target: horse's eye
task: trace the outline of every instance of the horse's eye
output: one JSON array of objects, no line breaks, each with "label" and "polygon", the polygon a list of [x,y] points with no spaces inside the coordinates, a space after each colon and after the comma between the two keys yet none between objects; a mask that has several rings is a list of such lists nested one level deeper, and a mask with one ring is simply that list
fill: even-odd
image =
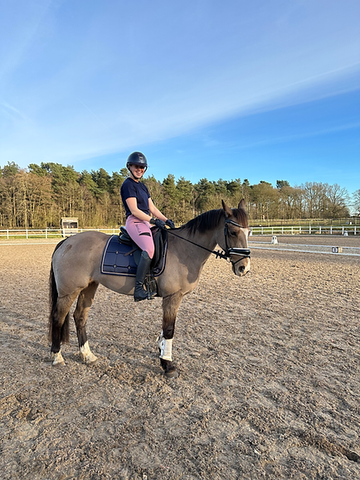
[{"label": "horse's eye", "polygon": [[236,236],[236,233],[233,231],[229,230],[229,235],[232,236]]}]

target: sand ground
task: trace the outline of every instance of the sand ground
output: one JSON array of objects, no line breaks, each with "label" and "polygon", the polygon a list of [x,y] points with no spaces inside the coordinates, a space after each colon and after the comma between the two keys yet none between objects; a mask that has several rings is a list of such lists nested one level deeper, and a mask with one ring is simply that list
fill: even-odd
[{"label": "sand ground", "polygon": [[[53,245],[44,244],[6,245],[0,243],[0,471],[2,480],[95,479],[151,480],[174,479],[360,479],[360,257],[260,250],[252,251],[252,271],[243,278],[235,277],[226,261],[211,258],[206,265],[198,288],[184,299],[178,316],[173,353],[181,375],[175,380],[165,379],[160,368],[156,340],[161,328],[161,299],[135,304],[132,299],[99,287],[88,321],[89,344],[100,360],[92,366],[83,365],[78,357],[76,334],[72,324],[71,343],[62,349],[67,366],[55,368],[50,365],[47,335],[48,299],[48,276]],[[310,237],[306,243],[334,244],[334,239]],[[360,248],[360,238],[340,237],[335,243],[348,242]]]}]

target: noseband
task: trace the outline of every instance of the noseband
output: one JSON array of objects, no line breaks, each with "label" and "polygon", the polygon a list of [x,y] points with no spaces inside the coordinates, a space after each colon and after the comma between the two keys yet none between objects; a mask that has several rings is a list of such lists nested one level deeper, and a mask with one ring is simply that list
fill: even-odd
[{"label": "noseband", "polygon": [[[167,232],[190,243],[211,253],[216,255],[216,258],[222,258],[227,260],[231,262],[234,268],[239,261],[250,257],[250,249],[239,248],[235,247],[229,247],[227,239],[228,239],[228,224],[231,224],[239,228],[246,228],[232,220],[226,219],[225,220],[224,234],[225,240],[225,252],[211,250],[188,239],[179,236],[174,233],[171,229],[167,229]],[[235,255],[240,256],[235,262],[231,260],[231,256]]]}]

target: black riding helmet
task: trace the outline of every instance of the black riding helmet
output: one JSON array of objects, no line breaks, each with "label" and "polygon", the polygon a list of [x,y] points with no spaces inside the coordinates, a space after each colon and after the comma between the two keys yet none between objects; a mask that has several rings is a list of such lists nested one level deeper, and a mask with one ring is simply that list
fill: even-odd
[{"label": "black riding helmet", "polygon": [[127,160],[126,166],[129,170],[129,166],[131,165],[135,165],[144,166],[146,171],[148,167],[147,160],[144,154],[140,152],[134,152],[130,154]]}]

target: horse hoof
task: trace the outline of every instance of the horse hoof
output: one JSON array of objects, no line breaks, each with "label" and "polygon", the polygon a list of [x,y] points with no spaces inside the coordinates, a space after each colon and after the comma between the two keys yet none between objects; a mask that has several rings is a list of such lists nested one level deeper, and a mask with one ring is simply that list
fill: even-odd
[{"label": "horse hoof", "polygon": [[93,363],[97,362],[98,358],[94,355],[92,353],[85,356],[82,356],[82,361],[87,365],[93,364]]},{"label": "horse hoof", "polygon": [[83,362],[84,363],[88,365],[89,364],[94,363],[97,361],[97,357],[91,352],[88,342],[86,340],[86,343],[82,346],[80,347],[80,351],[79,353],[81,358]]},{"label": "horse hoof", "polygon": [[65,362],[61,362],[55,363],[53,361],[52,366],[53,366],[57,368],[59,368],[65,366]]},{"label": "horse hoof", "polygon": [[90,359],[86,359],[85,363],[86,365],[90,365],[96,363],[98,359],[96,356],[94,356]]},{"label": "horse hoof", "polygon": [[65,362],[61,354],[61,352],[57,352],[59,353],[52,353],[51,356],[52,362],[52,366],[65,366]]},{"label": "horse hoof", "polygon": [[170,367],[169,369],[164,372],[166,378],[172,378],[170,379],[177,378],[179,375],[179,373],[176,367]]}]

